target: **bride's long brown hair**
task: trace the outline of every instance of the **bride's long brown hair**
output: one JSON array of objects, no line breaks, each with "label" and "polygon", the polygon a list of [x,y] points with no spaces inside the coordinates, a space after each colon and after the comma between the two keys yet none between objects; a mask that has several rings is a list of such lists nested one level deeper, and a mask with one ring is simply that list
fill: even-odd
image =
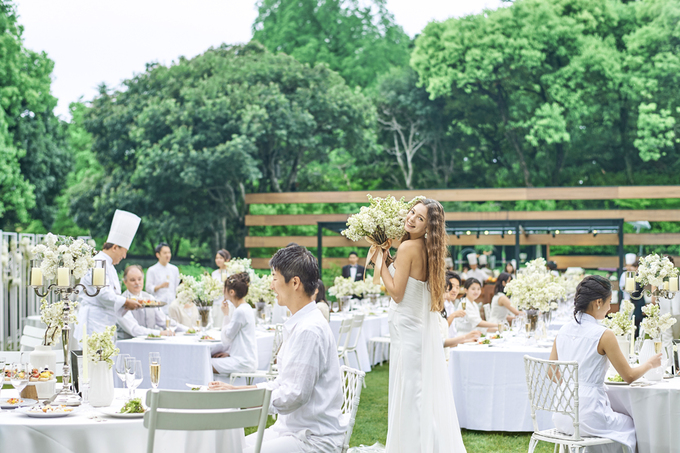
[{"label": "bride's long brown hair", "polygon": [[[417,201],[413,206],[422,203],[427,209],[427,223],[425,240],[427,257],[426,262],[426,269],[428,285],[431,293],[431,311],[436,312],[441,312],[444,307],[444,303],[443,296],[446,284],[445,273],[445,258],[447,254],[447,246],[448,242],[446,233],[444,209],[440,203],[433,199],[426,198]],[[408,232],[402,237],[401,242],[410,239],[410,234]]]}]

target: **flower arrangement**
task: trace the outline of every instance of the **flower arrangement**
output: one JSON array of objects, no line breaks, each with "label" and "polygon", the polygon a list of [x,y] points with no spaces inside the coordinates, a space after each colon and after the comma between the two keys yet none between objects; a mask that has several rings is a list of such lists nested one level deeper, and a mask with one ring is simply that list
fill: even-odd
[{"label": "flower arrangement", "polygon": [[181,304],[192,302],[200,307],[208,307],[212,306],[214,300],[223,295],[223,288],[222,283],[212,278],[212,276],[206,273],[197,278],[186,275],[179,275],[182,282],[178,287],[176,296]]},{"label": "flower arrangement", "polygon": [[634,305],[628,300],[624,300],[621,304],[619,311],[615,313],[611,313],[603,320],[603,325],[613,331],[614,335],[621,336],[628,334],[632,334],[635,330],[635,326],[634,322],[631,318],[631,315],[634,309]]},{"label": "flower arrangement", "polygon": [[660,309],[659,305],[655,304],[648,304],[642,308],[642,310],[646,317],[642,320],[641,327],[648,336],[652,339],[660,338],[662,333],[675,324],[677,320],[670,315],[670,312],[663,315],[659,315]]},{"label": "flower arrangement", "polygon": [[226,263],[226,270],[228,275],[232,275],[243,272],[247,272],[253,276],[252,272],[251,259],[247,258],[234,258]]},{"label": "flower arrangement", "polygon": [[375,285],[371,279],[367,278],[366,280],[363,280],[355,282],[354,281],[355,291],[353,294],[361,295],[365,297],[370,294],[381,294],[382,290],[380,285]]},{"label": "flower arrangement", "polygon": [[557,300],[566,296],[566,290],[564,285],[559,282],[559,277],[552,276],[547,267],[545,259],[541,258],[528,262],[526,268],[519,273],[516,278],[507,283],[506,288],[506,293],[517,308],[523,310],[530,309],[534,309],[546,312],[557,307]]},{"label": "flower arrangement", "polygon": [[110,369],[114,363],[111,357],[118,355],[120,351],[115,346],[116,325],[112,325],[105,328],[104,332],[100,333],[93,333],[87,337],[88,353],[87,361],[99,362],[103,361],[107,363]]},{"label": "flower arrangement", "polygon": [[44,277],[49,280],[55,280],[58,267],[65,267],[71,270],[73,275],[76,279],[80,279],[86,274],[88,270],[94,267],[94,248],[82,239],[75,239],[71,237],[57,236],[49,232],[45,238],[44,243],[34,247],[32,251],[36,258],[41,259],[41,269]]},{"label": "flower arrangement", "polygon": [[[43,346],[51,346],[57,344],[60,338],[62,330],[64,326],[64,318],[63,314],[64,304],[63,299],[53,303],[49,303],[44,298],[41,302],[40,313],[41,311],[41,320],[47,327],[43,341]],[[69,315],[69,324],[77,323],[76,310],[78,306],[78,302],[72,301],[68,303],[70,308]]]},{"label": "flower arrangement", "polygon": [[678,276],[678,270],[667,257],[663,257],[655,253],[639,258],[639,265],[637,274],[635,278],[636,282],[640,283],[643,287],[649,284],[658,288],[663,288],[663,282],[665,278],[676,277]]},{"label": "flower arrangement", "polygon": [[252,274],[246,298],[247,302],[255,307],[255,303],[262,301],[272,305],[276,302],[276,294],[271,290],[272,276],[268,275],[259,276],[256,274]]},{"label": "flower arrangement", "polygon": [[328,289],[328,294],[337,298],[346,296],[350,296],[355,294],[355,286],[354,281],[351,277],[345,278],[339,276],[334,279],[334,285]]}]

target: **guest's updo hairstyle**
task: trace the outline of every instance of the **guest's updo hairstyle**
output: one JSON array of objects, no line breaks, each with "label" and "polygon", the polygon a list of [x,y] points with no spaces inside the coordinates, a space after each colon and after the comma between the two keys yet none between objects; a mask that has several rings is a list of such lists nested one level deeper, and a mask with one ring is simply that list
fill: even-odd
[{"label": "guest's updo hairstyle", "polygon": [[246,272],[242,272],[229,276],[225,281],[224,287],[227,291],[234,290],[236,298],[243,299],[247,295],[250,281],[250,276]]},{"label": "guest's updo hairstyle", "polygon": [[612,295],[611,284],[608,279],[598,275],[588,275],[581,281],[577,287],[574,302],[574,317],[579,324],[580,322],[577,317],[578,313],[582,313],[588,310],[588,308],[593,301],[600,299],[604,301]]},{"label": "guest's updo hairstyle", "polygon": [[495,285],[494,290],[494,294],[503,293],[504,295],[505,291],[505,287],[503,284],[504,282],[508,282],[512,279],[512,275],[509,273],[504,272],[499,275],[499,276]]}]

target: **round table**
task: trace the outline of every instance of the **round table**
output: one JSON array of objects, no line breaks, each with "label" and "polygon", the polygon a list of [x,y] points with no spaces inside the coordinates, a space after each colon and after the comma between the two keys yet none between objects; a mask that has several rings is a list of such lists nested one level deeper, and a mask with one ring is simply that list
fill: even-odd
[{"label": "round table", "polygon": [[[31,452],[70,453],[146,453],[148,432],[143,425],[143,419],[119,419],[100,414],[95,407],[93,413],[97,415],[97,419],[90,419],[82,409],[72,415],[59,418],[32,418],[12,410],[0,410],[0,451],[9,452],[16,450]],[[156,430],[154,451],[164,452],[241,453],[244,446],[244,433],[243,429],[216,431],[176,431]],[[17,396],[15,390],[2,390],[2,398]],[[146,391],[137,390],[137,394],[144,401]],[[123,400],[114,400],[114,408],[123,405]],[[125,395],[125,390],[117,389],[116,396]]]},{"label": "round table", "polygon": [[[467,429],[487,431],[533,431],[523,357],[527,355],[548,360],[551,349],[551,342],[543,342],[547,346],[527,345],[523,336],[506,342],[490,345],[461,345],[450,350],[449,367],[449,377],[453,391],[456,408],[460,426]],[[553,428],[551,416],[544,412],[539,412],[537,416],[540,429]]]}]

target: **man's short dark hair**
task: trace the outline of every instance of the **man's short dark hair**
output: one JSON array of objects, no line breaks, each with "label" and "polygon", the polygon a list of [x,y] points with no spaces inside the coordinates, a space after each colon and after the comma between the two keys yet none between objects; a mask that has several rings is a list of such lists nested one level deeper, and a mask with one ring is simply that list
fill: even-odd
[{"label": "man's short dark hair", "polygon": [[354,251],[351,251],[348,256],[349,257],[353,255],[357,256],[358,258],[358,253]]},{"label": "man's short dark hair", "polygon": [[319,278],[319,274],[318,261],[305,247],[297,245],[290,245],[277,251],[270,261],[270,265],[271,269],[275,270],[283,276],[286,283],[296,276],[301,280],[305,293],[311,297],[316,289]]},{"label": "man's short dark hair", "polygon": [[169,244],[164,242],[160,242],[156,247],[154,250],[155,252],[155,254],[159,254],[161,251],[163,247],[168,247],[171,251],[171,248]]},{"label": "man's short dark hair", "polygon": [[447,292],[451,290],[452,289],[452,285],[450,281],[451,279],[455,279],[459,281],[459,286],[462,285],[462,280],[460,276],[456,273],[452,271],[447,271],[446,274],[446,288]]}]

